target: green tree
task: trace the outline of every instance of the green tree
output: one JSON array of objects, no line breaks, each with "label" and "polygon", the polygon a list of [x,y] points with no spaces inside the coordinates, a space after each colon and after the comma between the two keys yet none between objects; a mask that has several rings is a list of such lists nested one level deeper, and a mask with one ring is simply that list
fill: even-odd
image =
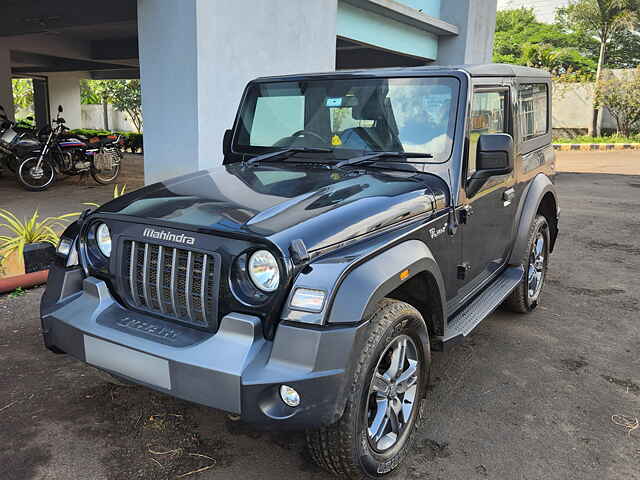
[{"label": "green tree", "polygon": [[16,112],[18,109],[25,110],[32,110],[33,106],[34,96],[33,84],[31,79],[19,78],[21,79],[12,79],[13,101]]},{"label": "green tree", "polygon": [[99,85],[100,80],[81,79],[80,82],[81,104],[101,104],[103,101],[103,99],[99,93],[100,88]]},{"label": "green tree", "polygon": [[118,111],[127,113],[131,119],[138,133],[141,133],[142,127],[141,92],[140,80],[134,79],[132,80],[104,80],[92,85],[96,93],[100,98],[107,99],[114,107]]},{"label": "green tree", "polygon": [[547,69],[555,75],[562,75],[572,72],[579,72],[581,76],[594,75],[596,68],[596,63],[589,56],[589,46],[593,46],[594,41],[584,34],[568,31],[560,24],[547,24],[537,21],[532,9],[521,8],[512,10],[498,11],[496,21],[496,29],[494,49],[494,61],[502,63],[509,63],[530,66]]},{"label": "green tree", "polygon": [[[596,86],[597,90],[602,77],[602,72],[606,61],[608,45],[613,38],[623,32],[632,30],[637,26],[639,19],[638,14],[639,0],[575,0],[559,12],[560,18],[564,18],[567,26],[577,32],[583,32],[595,37],[599,43],[599,50],[596,74]],[[600,110],[595,100],[594,103],[590,135],[600,136],[600,128],[599,124]]]},{"label": "green tree", "polygon": [[617,123],[618,129],[618,133],[628,137],[636,130],[640,127],[640,69],[637,69],[619,78],[611,74],[602,77],[596,97],[596,104],[598,108],[607,107]]}]

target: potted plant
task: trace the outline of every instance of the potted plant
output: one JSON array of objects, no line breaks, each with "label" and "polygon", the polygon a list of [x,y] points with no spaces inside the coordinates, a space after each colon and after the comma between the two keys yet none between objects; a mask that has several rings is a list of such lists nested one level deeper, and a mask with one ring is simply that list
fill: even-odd
[{"label": "potted plant", "polygon": [[8,231],[8,235],[0,235],[0,276],[9,277],[47,270],[55,252],[55,248],[59,241],[58,231],[62,231],[65,227],[65,219],[79,215],[74,213],[53,217],[48,217],[40,221],[37,209],[28,220],[21,220],[13,213],[4,209],[0,209],[0,231]]}]

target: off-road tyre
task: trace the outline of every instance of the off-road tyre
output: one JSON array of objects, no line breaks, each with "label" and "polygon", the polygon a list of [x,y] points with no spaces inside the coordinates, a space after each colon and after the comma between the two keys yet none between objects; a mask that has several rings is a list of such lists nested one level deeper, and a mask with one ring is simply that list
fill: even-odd
[{"label": "off-road tyre", "polygon": [[[422,413],[422,405],[428,383],[431,360],[427,328],[424,320],[419,312],[409,304],[391,299],[385,299],[377,305],[377,310],[368,318],[369,324],[366,339],[349,381],[351,386],[344,393],[348,396],[344,413],[337,423],[320,429],[307,431],[306,436],[308,448],[312,459],[322,468],[343,478],[359,479],[364,478],[379,478],[391,472],[399,466],[412,448],[415,430],[419,427]],[[395,445],[381,454],[373,450],[369,441],[366,413],[371,379],[380,357],[391,343],[401,335],[409,336],[419,351],[420,366],[414,407],[404,431]]]},{"label": "off-road tyre", "polygon": [[[521,259],[521,263],[525,270],[523,279],[504,302],[503,305],[506,309],[519,313],[528,313],[534,310],[540,302],[540,295],[544,286],[548,265],[550,241],[549,225],[546,219],[543,215],[538,214],[534,219],[530,227],[528,235],[527,248]],[[538,237],[540,232],[544,239],[544,259],[542,283],[538,295],[533,300],[529,295],[529,285],[528,281],[530,268],[530,256],[534,243]]]}]

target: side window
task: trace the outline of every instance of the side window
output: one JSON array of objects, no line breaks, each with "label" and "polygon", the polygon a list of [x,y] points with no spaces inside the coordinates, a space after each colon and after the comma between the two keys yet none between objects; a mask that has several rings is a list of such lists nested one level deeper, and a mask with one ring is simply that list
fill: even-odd
[{"label": "side window", "polygon": [[304,129],[304,118],[305,96],[266,96],[257,98],[254,120],[254,127],[251,131],[250,136],[250,145],[255,146],[272,146],[280,139],[291,136],[296,131]]},{"label": "side window", "polygon": [[498,91],[478,91],[473,94],[472,105],[470,120],[471,124],[470,129],[470,141],[467,176],[469,176],[475,172],[476,168],[476,153],[479,136],[484,134],[503,133],[507,133],[506,110],[508,99],[507,90],[502,90]]},{"label": "side window", "polygon": [[520,86],[518,97],[519,117],[520,129],[523,142],[548,133],[548,88],[546,84],[524,84]]}]

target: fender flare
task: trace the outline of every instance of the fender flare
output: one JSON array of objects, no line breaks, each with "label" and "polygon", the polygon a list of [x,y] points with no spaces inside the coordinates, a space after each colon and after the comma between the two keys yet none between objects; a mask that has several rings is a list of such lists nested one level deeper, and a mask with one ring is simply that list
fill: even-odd
[{"label": "fender flare", "polygon": [[[373,312],[377,303],[401,285],[422,272],[426,272],[432,275],[437,285],[442,309],[439,316],[442,320],[446,322],[446,292],[442,274],[433,254],[427,245],[419,240],[408,240],[393,247],[350,271],[340,284],[331,304],[331,308],[328,314],[328,323],[333,325],[363,320]],[[400,274],[408,268],[409,275],[401,279]],[[429,293],[425,291],[425,296]]]},{"label": "fender flare", "polygon": [[[531,181],[520,202],[517,218],[519,218],[513,246],[508,263],[512,265],[520,264],[520,260],[528,249],[527,245],[529,232],[530,227],[538,211],[543,198],[549,191],[557,204],[557,195],[555,187],[547,175],[540,173]],[[559,211],[556,210],[556,216]]]}]

